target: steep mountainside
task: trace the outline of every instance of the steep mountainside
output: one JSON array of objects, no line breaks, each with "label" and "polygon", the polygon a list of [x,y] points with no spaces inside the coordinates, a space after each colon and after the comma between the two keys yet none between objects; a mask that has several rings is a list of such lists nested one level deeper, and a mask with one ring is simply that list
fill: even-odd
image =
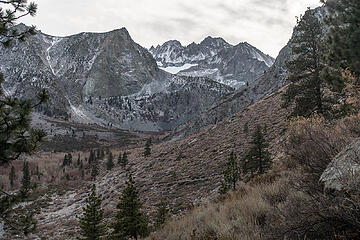
[{"label": "steep mountainside", "polygon": [[[291,48],[291,38],[287,45],[281,50],[274,63],[274,64],[259,77],[253,81],[246,85],[241,87],[234,92],[226,96],[219,101],[213,104],[211,108],[208,109],[189,121],[177,127],[173,134],[177,137],[176,138],[189,135],[198,131],[210,124],[214,124],[226,117],[238,112],[263,98],[279,89],[287,84],[287,70],[286,63],[294,57]],[[313,10],[322,23],[326,13],[326,8],[319,7]],[[323,28],[324,36],[326,36],[328,29],[327,25],[323,23]],[[293,32],[293,36],[298,33]]]},{"label": "steep mountainside", "polygon": [[238,88],[245,84],[253,81],[262,74],[274,63],[274,59],[247,43],[241,43],[235,46],[231,45],[221,38],[206,37],[200,44],[193,43],[187,46],[182,46],[179,41],[173,40],[167,42],[160,46],[152,47],[148,50],[152,53],[160,68],[166,71],[180,75],[193,76],[206,76],[216,81],[233,87]]},{"label": "steep mountainside", "polygon": [[261,76],[254,81],[238,89],[234,92],[226,96],[216,103],[209,109],[208,109],[189,121],[180,126],[175,130],[174,135],[178,137],[181,136],[187,136],[202,129],[210,124],[214,124],[228,116],[240,111],[245,108],[258,101],[269,94],[279,89],[286,84],[286,80],[287,72],[285,64],[291,57],[291,49],[288,43],[280,52],[273,65]]},{"label": "steep mountainside", "polygon": [[[39,32],[22,43],[16,41],[8,48],[0,47],[0,58],[1,66],[0,71],[4,73],[5,79],[4,88],[7,94],[20,97],[33,98],[41,88],[46,88],[50,93],[50,102],[38,110],[50,116],[60,117],[79,122],[114,126],[125,129],[157,131],[171,129],[205,109],[225,95],[231,93],[233,89],[205,78],[197,78],[174,76],[159,69],[155,61],[150,53],[132,40],[126,28],[104,33],[82,33],[66,37],[54,37]],[[21,24],[15,27],[25,29],[25,25]]]},{"label": "steep mountainside", "polygon": [[[110,148],[115,158],[121,153],[126,151],[128,155],[129,167],[137,183],[146,212],[153,217],[157,206],[161,200],[167,201],[172,212],[180,214],[185,210],[207,199],[214,199],[218,194],[218,190],[222,177],[222,168],[232,149],[240,157],[248,147],[248,142],[257,125],[267,125],[266,139],[271,142],[271,151],[276,160],[279,149],[279,141],[286,125],[286,110],[280,108],[281,90],[271,95],[231,117],[196,134],[178,141],[155,144],[151,147],[151,156],[144,158],[143,153],[143,146],[123,148]],[[50,200],[47,204],[43,205],[42,211],[36,216],[39,221],[39,227],[38,236],[50,239],[75,239],[74,233],[78,225],[76,216],[81,213],[88,190],[89,182],[77,180],[77,167],[75,166],[66,170],[71,172],[74,179],[66,183],[71,190],[61,195],[51,192],[43,198]],[[103,205],[105,210],[105,215],[109,220],[114,215],[117,202],[127,176],[127,171],[117,165],[112,171],[105,171],[105,159],[99,163],[100,173],[96,180],[97,189],[104,197]],[[39,163],[51,159],[60,166],[63,159],[63,153],[43,153],[32,157],[30,161]],[[243,130],[244,124],[248,125],[249,132],[247,133]],[[90,154],[81,152],[82,159]],[[77,151],[72,154],[77,157]]]}]

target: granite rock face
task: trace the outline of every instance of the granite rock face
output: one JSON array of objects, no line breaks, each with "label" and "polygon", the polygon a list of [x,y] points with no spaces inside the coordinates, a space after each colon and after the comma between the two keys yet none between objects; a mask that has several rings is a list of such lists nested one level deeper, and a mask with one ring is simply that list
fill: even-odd
[{"label": "granite rock face", "polygon": [[255,80],[241,87],[232,93],[224,97],[219,101],[215,103],[208,109],[202,112],[196,117],[185,123],[177,127],[174,132],[177,137],[188,136],[202,129],[211,124],[215,124],[223,119],[232,115],[259,101],[266,96],[274,92],[287,84],[286,80],[287,76],[286,62],[291,58],[291,49],[288,43],[280,52],[273,65],[261,76]]},{"label": "granite rock face", "polygon": [[338,154],[335,157],[328,166],[320,177],[320,181],[324,182],[325,188],[329,188],[339,190],[358,190],[360,186],[360,137]]},{"label": "granite rock face", "polygon": [[194,43],[183,47],[179,41],[173,40],[167,42],[160,46],[150,48],[150,51],[156,60],[160,68],[170,72],[185,76],[202,76],[208,77],[213,80],[235,88],[239,88],[245,84],[253,81],[266,71],[274,63],[274,59],[270,56],[265,54],[256,48],[245,42],[239,44],[235,46],[231,45],[221,38],[216,38],[208,37],[198,44]]},{"label": "granite rock face", "polygon": [[[186,121],[207,108],[224,96],[230,93],[235,89],[206,78],[198,77],[176,76],[160,70],[150,53],[132,40],[126,28],[104,33],[82,33],[66,37],[55,37],[40,32],[23,42],[14,41],[8,49],[0,45],[0,70],[5,77],[4,89],[7,95],[33,99],[41,88],[46,88],[50,94],[50,101],[37,110],[47,115],[60,118],[64,118],[77,122],[98,124],[126,129],[152,131],[169,130]],[[28,27],[21,24],[17,26],[20,30]]]},{"label": "granite rock face", "polygon": [[[298,33],[294,31],[290,40],[281,50],[278,55],[273,64],[255,79],[247,82],[247,84],[237,87],[235,91],[232,93],[223,97],[220,101],[216,102],[208,109],[200,113],[198,116],[183,124],[178,126],[174,131],[175,138],[186,136],[188,136],[206,127],[211,124],[215,124],[220,121],[246,108],[278,90],[288,84],[287,79],[288,75],[286,63],[294,58],[291,48],[291,38]],[[328,12],[323,6],[312,10],[323,24],[324,28],[323,27],[324,37],[325,37],[328,31],[328,27],[323,20]],[[242,64],[240,60],[237,64]],[[241,69],[239,67],[235,69]],[[245,49],[249,47],[248,45]]]}]

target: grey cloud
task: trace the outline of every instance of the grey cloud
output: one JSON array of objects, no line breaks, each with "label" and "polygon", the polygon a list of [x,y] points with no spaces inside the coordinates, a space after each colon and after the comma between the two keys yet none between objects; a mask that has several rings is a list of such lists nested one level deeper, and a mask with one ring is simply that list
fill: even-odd
[{"label": "grey cloud", "polygon": [[176,39],[187,45],[193,41],[198,42],[208,35],[219,36],[233,44],[246,41],[252,44],[264,52],[276,56],[277,52],[285,45],[291,34],[295,21],[295,16],[303,13],[307,5],[318,4],[318,0],[198,0],[157,0],[153,1],[143,0],[86,0],[75,1],[69,0],[32,0],[39,4],[39,12],[35,18],[27,18],[25,23],[34,24],[46,33],[63,36],[85,31],[106,31],[121,27],[126,27],[136,42],[145,47],[159,44],[171,39]]}]

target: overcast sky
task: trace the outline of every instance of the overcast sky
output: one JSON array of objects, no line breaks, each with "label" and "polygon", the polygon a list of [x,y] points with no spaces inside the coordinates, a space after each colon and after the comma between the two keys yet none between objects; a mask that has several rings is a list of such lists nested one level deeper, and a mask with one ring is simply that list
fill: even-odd
[{"label": "overcast sky", "polygon": [[320,5],[319,0],[32,0],[38,4],[38,13],[34,18],[28,17],[23,21],[27,24],[32,24],[45,33],[57,36],[65,36],[81,32],[104,32],[123,27],[127,28],[134,41],[147,48],[153,45],[161,44],[168,40],[177,39],[185,46],[193,42],[199,42],[207,36],[221,37],[232,44],[246,41],[268,54],[275,57],[289,39],[293,28],[296,22],[295,16],[298,16],[305,11],[307,7],[315,7]]}]

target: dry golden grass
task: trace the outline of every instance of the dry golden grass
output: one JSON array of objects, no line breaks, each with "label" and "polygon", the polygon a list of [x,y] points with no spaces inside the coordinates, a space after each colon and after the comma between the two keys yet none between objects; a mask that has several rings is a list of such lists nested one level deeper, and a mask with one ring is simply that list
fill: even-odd
[{"label": "dry golden grass", "polygon": [[262,230],[266,223],[266,217],[272,208],[272,203],[276,203],[282,200],[287,193],[288,189],[284,187],[281,180],[271,184],[262,184],[251,186],[242,184],[237,191],[228,194],[224,200],[216,203],[210,203],[196,208],[189,213],[182,217],[175,218],[171,220],[160,230],[152,234],[149,239],[153,240],[162,239],[175,240],[206,239],[229,240],[250,240],[263,239]]},{"label": "dry golden grass", "polygon": [[[264,175],[255,178],[247,185],[242,184],[238,190],[229,194],[224,200],[203,205],[194,209],[190,212],[181,217],[174,218],[165,224],[162,229],[152,234],[148,239],[155,240],[165,239],[174,240],[200,240],[204,239],[233,240],[279,239],[287,231],[292,232],[291,228],[287,228],[287,224],[294,223],[294,227],[309,227],[300,225],[304,223],[310,225],[319,220],[316,216],[328,206],[334,206],[331,197],[326,196],[314,198],[306,192],[295,187],[305,183],[322,191],[322,185],[318,183],[318,177],[333,157],[347,145],[360,135],[360,114],[335,121],[329,122],[320,117],[316,117],[309,119],[299,118],[294,120],[289,124],[287,133],[284,137],[286,152],[277,154],[279,162],[272,171]],[[305,216],[310,216],[306,219],[301,219],[302,211],[307,211]],[[315,177],[318,186],[311,185]],[[326,229],[326,225],[320,225],[322,229]],[[318,207],[309,206],[309,203],[313,204]],[[314,178],[307,178],[311,174]],[[324,231],[323,236],[329,233]],[[329,212],[331,218],[333,213]]]}]

